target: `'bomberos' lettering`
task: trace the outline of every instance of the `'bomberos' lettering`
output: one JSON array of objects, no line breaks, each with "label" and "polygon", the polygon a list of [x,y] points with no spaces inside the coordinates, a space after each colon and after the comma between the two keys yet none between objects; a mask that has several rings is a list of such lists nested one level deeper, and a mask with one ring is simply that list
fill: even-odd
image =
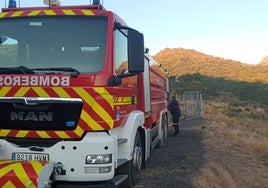
[{"label": "'bomberos' lettering", "polygon": [[17,76],[0,76],[0,86],[70,86],[70,77],[68,76],[29,76],[25,75],[21,76],[19,75]]}]

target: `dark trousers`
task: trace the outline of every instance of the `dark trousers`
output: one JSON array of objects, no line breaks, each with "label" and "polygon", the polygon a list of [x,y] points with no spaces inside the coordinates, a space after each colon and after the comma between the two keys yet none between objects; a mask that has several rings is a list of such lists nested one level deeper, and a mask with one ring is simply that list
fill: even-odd
[{"label": "dark trousers", "polygon": [[179,114],[175,114],[171,117],[173,117],[173,123],[174,131],[174,135],[178,135],[179,133]]},{"label": "dark trousers", "polygon": [[179,133],[179,122],[175,123],[173,123],[174,131],[174,135],[178,135]]}]

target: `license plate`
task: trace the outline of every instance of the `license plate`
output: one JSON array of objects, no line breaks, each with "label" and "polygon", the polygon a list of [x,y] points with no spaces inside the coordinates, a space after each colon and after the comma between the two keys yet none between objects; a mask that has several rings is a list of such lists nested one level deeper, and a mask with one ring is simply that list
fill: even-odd
[{"label": "license plate", "polygon": [[23,160],[28,161],[32,160],[43,161],[47,161],[49,160],[49,156],[48,154],[38,153],[21,153],[15,152],[13,153],[12,154],[12,160]]}]

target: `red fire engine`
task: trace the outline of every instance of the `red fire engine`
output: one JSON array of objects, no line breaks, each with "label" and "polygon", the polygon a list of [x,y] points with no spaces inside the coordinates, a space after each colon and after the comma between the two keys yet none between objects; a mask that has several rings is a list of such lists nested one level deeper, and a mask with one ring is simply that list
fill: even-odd
[{"label": "red fire engine", "polygon": [[112,12],[105,9],[98,1],[94,0],[91,5],[61,6],[57,0],[45,0],[46,6],[36,7],[16,8],[16,0],[10,0],[8,8],[3,8],[0,14],[0,139],[0,187],[38,188],[61,187],[86,187],[93,184],[132,187],[137,183],[138,175],[155,146],[165,144],[167,137],[168,120],[167,113],[167,94],[168,86],[166,74],[148,53],[148,49],[144,48],[143,34],[127,26],[122,19]]}]

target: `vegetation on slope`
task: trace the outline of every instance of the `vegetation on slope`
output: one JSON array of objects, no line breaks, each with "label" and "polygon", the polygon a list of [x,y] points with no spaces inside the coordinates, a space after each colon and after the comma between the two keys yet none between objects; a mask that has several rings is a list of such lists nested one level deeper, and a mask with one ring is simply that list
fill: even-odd
[{"label": "vegetation on slope", "polygon": [[227,80],[243,81],[252,83],[257,82],[268,83],[268,66],[255,65],[251,65],[231,60],[227,60],[219,57],[215,57],[198,52],[194,50],[190,50],[181,48],[177,48],[173,49],[166,48],[158,53],[154,58],[161,64],[169,71],[171,76],[180,76],[190,74],[200,73],[202,75],[217,78],[223,78]]},{"label": "vegetation on slope", "polygon": [[179,93],[181,94],[186,91],[201,91],[203,96],[217,97],[221,95],[229,96],[233,96],[243,101],[248,101],[255,102],[261,105],[268,107],[268,84],[260,83],[261,82],[256,83],[252,83],[246,82],[227,80],[223,78],[216,78],[205,76],[198,73],[194,74],[190,74],[177,77],[170,77],[169,81],[170,85],[170,93]]},{"label": "vegetation on slope", "polygon": [[268,106],[268,67],[262,64],[258,65],[250,65],[231,60],[215,57],[198,52],[194,50],[189,50],[181,48],[170,49],[166,48],[158,53],[155,58],[170,74],[170,89],[172,93],[182,93],[186,91],[200,91],[205,96],[210,96],[231,95],[243,101],[247,101],[256,102],[262,105]]}]

